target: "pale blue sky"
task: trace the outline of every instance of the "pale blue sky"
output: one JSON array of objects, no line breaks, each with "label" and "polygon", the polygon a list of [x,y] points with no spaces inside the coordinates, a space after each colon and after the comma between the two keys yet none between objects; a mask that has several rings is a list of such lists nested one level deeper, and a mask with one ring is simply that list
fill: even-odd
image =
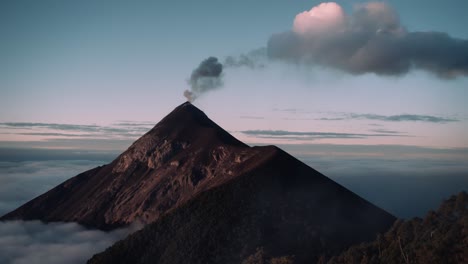
[{"label": "pale blue sky", "polygon": [[[187,87],[186,81],[194,67],[203,59],[209,56],[223,57],[243,53],[264,46],[272,34],[290,30],[296,14],[310,9],[322,1],[235,1],[202,0],[192,1],[1,1],[0,6],[0,122],[21,122],[71,124],[110,126],[120,120],[157,122],[167,113],[186,99],[181,94]],[[426,72],[414,71],[402,77],[380,77],[370,74],[355,76],[334,70],[318,68],[311,69],[280,63],[274,63],[264,70],[233,69],[225,72],[225,87],[202,96],[195,104],[222,126],[247,142],[280,142],[285,140],[270,137],[262,139],[242,132],[248,130],[268,130],[360,134],[374,134],[376,129],[394,131],[393,136],[368,136],[356,138],[322,138],[290,139],[290,142],[313,141],[313,143],[414,145],[436,147],[468,147],[468,110],[466,106],[468,78],[462,77],[452,80],[442,80]],[[468,39],[467,18],[468,2],[464,0],[438,1],[400,1],[386,1],[400,13],[401,23],[411,31],[441,31],[458,38]],[[388,121],[392,118],[364,119],[364,115],[394,116],[403,114],[436,117],[453,121],[444,122],[408,121]],[[10,127],[3,125],[0,129],[0,141],[32,140],[57,138],[61,136],[16,135]],[[337,1],[349,13],[361,1]],[[39,132],[51,132],[51,129],[41,128]],[[360,118],[348,118],[360,114]],[[318,120],[324,118],[341,120]]]}]

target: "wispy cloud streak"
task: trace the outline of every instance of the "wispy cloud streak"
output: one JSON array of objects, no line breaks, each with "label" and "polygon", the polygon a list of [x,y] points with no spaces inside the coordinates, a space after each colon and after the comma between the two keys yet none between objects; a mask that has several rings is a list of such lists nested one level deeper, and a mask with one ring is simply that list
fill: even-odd
[{"label": "wispy cloud streak", "polygon": [[366,120],[373,120],[389,122],[418,122],[437,123],[441,123],[458,122],[461,120],[450,118],[428,115],[407,114],[393,115],[387,115],[367,114],[347,113],[337,117],[328,117],[320,118],[317,120],[328,121],[353,120],[353,119]]},{"label": "wispy cloud streak", "polygon": [[48,138],[72,138],[70,137],[79,138],[135,138],[150,130],[153,126],[153,124],[145,122],[122,122],[113,124],[109,126],[72,124],[48,123],[18,122],[4,122],[0,124],[0,134],[4,134],[28,136],[40,136]]},{"label": "wispy cloud streak", "polygon": [[240,116],[241,119],[251,119],[258,120],[265,119],[265,117],[259,116],[249,116],[243,115],[245,116]]},{"label": "wispy cloud streak", "polygon": [[327,132],[300,132],[296,131],[274,130],[246,130],[240,132],[246,135],[261,138],[275,139],[292,140],[307,140],[330,139],[354,139],[358,138],[360,139],[372,137],[397,137],[408,136],[394,133],[349,133]]}]

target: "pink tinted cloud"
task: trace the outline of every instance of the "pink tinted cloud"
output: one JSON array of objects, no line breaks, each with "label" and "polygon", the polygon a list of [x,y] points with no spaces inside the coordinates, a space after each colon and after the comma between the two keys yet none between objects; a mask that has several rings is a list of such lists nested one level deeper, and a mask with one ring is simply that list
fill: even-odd
[{"label": "pink tinted cloud", "polygon": [[293,30],[297,33],[302,35],[319,34],[325,33],[329,31],[333,31],[340,30],[344,26],[345,20],[345,15],[344,11],[341,6],[336,3],[332,2],[324,3],[314,7],[308,11],[303,12],[298,14],[295,18],[293,26]]}]

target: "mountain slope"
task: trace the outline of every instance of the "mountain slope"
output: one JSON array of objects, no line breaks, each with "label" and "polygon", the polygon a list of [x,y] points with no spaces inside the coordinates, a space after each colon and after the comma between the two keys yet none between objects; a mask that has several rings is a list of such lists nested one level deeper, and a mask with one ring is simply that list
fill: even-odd
[{"label": "mountain slope", "polygon": [[377,233],[386,231],[396,218],[367,202],[276,147],[262,147],[264,162],[245,174],[229,182],[201,194],[186,204],[169,213],[147,227],[92,258],[88,263],[240,263],[261,247],[277,256],[293,255],[297,263],[314,263],[321,254],[336,254],[351,244],[374,239]]},{"label": "mountain slope", "polygon": [[73,221],[88,226],[108,230],[137,221],[150,225],[94,258],[90,263],[237,263],[251,255],[260,247],[279,256],[294,255],[297,261],[313,260],[322,254],[333,255],[354,243],[372,240],[377,233],[387,230],[395,220],[393,216],[378,208],[276,147],[250,147],[239,141],[209,119],[205,114],[190,103],[184,103],[174,110],[112,162],[75,176],[3,217],[0,220],[12,220]]},{"label": "mountain slope", "polygon": [[236,139],[213,122],[201,111],[189,103],[183,103],[163,119],[151,130],[135,142],[123,153],[110,164],[92,169],[70,179],[1,218],[0,220],[22,219],[26,220],[39,219],[45,221],[73,221],[87,226],[108,229],[128,224],[137,220],[147,223],[152,222],[167,211],[189,200],[193,195],[218,185],[242,173],[252,159],[252,163],[260,162],[262,158],[257,150],[249,147]]}]

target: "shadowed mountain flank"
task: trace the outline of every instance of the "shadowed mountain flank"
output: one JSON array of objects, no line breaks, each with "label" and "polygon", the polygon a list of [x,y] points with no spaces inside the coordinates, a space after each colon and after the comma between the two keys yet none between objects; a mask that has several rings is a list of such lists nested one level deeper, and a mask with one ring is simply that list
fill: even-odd
[{"label": "shadowed mountain flank", "polygon": [[395,219],[390,215],[355,195],[276,147],[262,147],[264,162],[228,183],[214,188],[201,194],[186,204],[169,213],[140,231],[119,242],[103,253],[95,257],[88,263],[240,263],[261,247],[277,256],[292,255],[297,263],[316,260],[320,254],[338,252],[351,243],[373,240],[378,232],[382,232],[389,228]]}]

